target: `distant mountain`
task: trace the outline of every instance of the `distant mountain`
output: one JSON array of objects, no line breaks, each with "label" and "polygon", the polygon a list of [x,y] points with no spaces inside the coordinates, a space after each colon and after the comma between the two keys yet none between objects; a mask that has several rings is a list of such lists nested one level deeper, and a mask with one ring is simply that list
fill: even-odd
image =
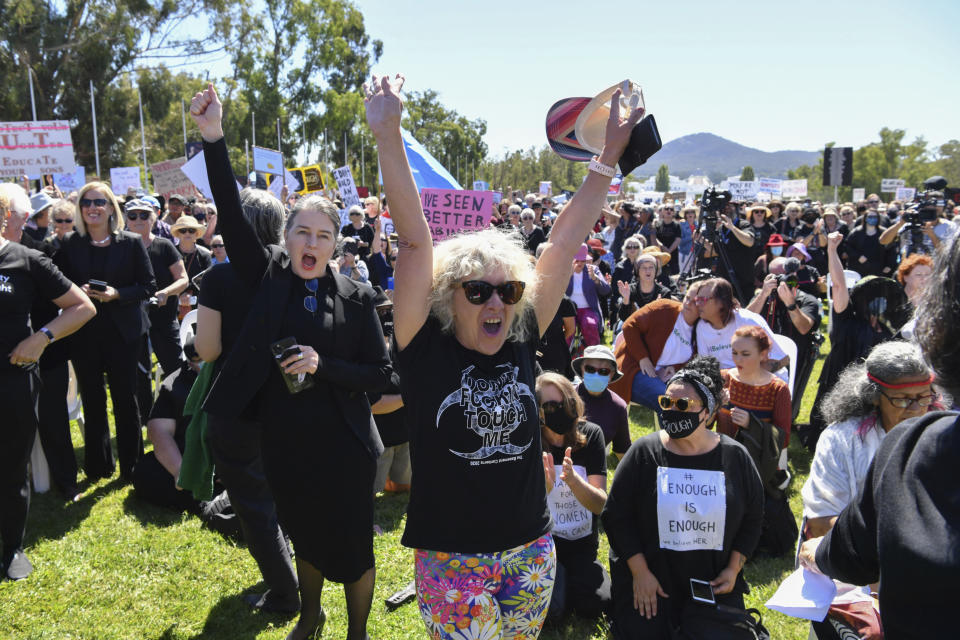
[{"label": "distant mountain", "polygon": [[706,175],[715,182],[739,173],[744,166],[751,166],[758,177],[785,178],[788,170],[799,166],[817,163],[821,152],[792,150],[767,152],[745,146],[710,133],[697,133],[678,138],[667,143],[642,167],[634,174],[653,175],[661,164],[667,164],[670,174],[685,178],[691,174]]}]

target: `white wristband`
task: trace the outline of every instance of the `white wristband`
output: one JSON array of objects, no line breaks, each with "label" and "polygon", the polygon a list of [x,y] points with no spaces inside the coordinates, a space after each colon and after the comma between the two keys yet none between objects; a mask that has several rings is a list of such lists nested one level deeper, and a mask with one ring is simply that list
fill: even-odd
[{"label": "white wristband", "polygon": [[614,167],[613,167],[600,163],[596,155],[591,160],[588,166],[588,170],[599,174],[609,178],[613,178],[616,172]]}]

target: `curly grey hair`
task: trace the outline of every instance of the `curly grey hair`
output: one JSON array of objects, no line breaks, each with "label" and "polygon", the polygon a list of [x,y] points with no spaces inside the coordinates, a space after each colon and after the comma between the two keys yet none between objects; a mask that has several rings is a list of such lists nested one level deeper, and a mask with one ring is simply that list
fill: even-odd
[{"label": "curly grey hair", "polygon": [[882,343],[875,346],[868,355],[865,362],[852,364],[846,367],[829,393],[822,400],[820,411],[827,424],[839,423],[852,418],[863,418],[873,412],[880,403],[880,386],[868,378],[868,374],[889,383],[896,383],[900,380],[928,375],[930,371],[919,348],[914,343],[898,340]]},{"label": "curly grey hair", "polygon": [[485,273],[498,269],[504,272],[507,280],[522,280],[525,284],[524,294],[515,306],[515,314],[507,335],[508,340],[527,340],[527,315],[533,313],[533,303],[536,298],[538,281],[534,267],[532,256],[525,250],[522,238],[518,232],[506,233],[492,227],[476,232],[461,233],[439,243],[434,249],[433,282],[430,297],[431,312],[441,323],[442,330],[446,333],[452,333],[454,327],[453,296],[462,282],[483,277]]},{"label": "curly grey hair", "polygon": [[943,241],[935,254],[933,271],[917,310],[915,336],[937,377],[937,385],[955,397],[960,396],[960,234],[954,232],[948,239]]}]

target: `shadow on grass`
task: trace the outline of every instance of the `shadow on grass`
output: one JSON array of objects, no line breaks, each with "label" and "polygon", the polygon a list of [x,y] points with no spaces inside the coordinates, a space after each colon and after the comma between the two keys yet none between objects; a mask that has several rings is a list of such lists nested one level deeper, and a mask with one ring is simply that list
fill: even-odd
[{"label": "shadow on grass", "polygon": [[124,489],[124,484],[119,477],[83,495],[79,501],[71,502],[54,490],[32,496],[25,540],[27,545],[32,545],[36,540],[43,539],[57,540],[79,526],[89,515],[92,508],[101,499],[112,492]]},{"label": "shadow on grass", "polygon": [[[207,640],[211,638],[228,638],[232,640],[255,640],[263,630],[270,626],[278,627],[284,625],[297,614],[276,614],[259,611],[252,611],[248,605],[242,600],[242,593],[223,597],[209,612],[202,631],[190,639],[193,640]],[[176,636],[172,635],[172,628],[168,628],[157,640],[165,640]]]},{"label": "shadow on grass", "polygon": [[[150,525],[164,527],[179,524],[183,519],[183,514],[192,512],[187,509],[178,510],[153,504],[138,497],[134,489],[128,493],[123,502],[123,509],[125,513],[134,517],[144,526]],[[193,515],[196,515],[196,510],[192,510]]]},{"label": "shadow on grass", "polygon": [[409,499],[409,493],[383,493],[375,498],[374,505],[374,523],[379,526],[385,532],[395,531],[399,526],[405,514]]}]

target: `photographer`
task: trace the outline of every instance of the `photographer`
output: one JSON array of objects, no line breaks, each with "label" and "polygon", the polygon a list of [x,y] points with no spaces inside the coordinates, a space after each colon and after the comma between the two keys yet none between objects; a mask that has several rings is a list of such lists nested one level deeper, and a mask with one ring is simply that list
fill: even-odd
[{"label": "photographer", "polygon": [[946,237],[950,229],[950,222],[940,217],[942,206],[937,204],[943,202],[943,192],[928,192],[924,200],[904,213],[897,222],[880,234],[879,243],[885,246],[892,244],[895,239],[899,239],[899,256],[905,258],[916,253],[932,255]]},{"label": "photographer", "polygon": [[800,266],[795,259],[775,258],[770,264],[769,271],[760,290],[747,307],[747,309],[764,317],[773,332],[790,338],[797,344],[797,355],[795,387],[792,391],[794,416],[798,412],[806,383],[820,344],[817,333],[821,320],[821,306],[818,298],[800,290],[797,272]]},{"label": "photographer", "polygon": [[[715,245],[717,241],[724,247],[729,263],[730,271],[723,260],[716,264],[717,273],[733,284],[741,304],[746,304],[752,291],[754,254],[752,248],[756,238],[749,228],[751,223],[739,219],[739,211],[736,205],[728,202],[720,216],[704,213],[701,231],[705,239],[705,248],[704,257],[708,258],[718,255]],[[712,220],[715,225],[715,231],[707,229]]]},{"label": "photographer", "polygon": [[847,267],[857,271],[863,278],[870,275],[881,276],[888,276],[892,272],[895,255],[891,248],[879,242],[886,230],[880,225],[880,214],[868,209],[863,218],[863,224],[856,226],[847,237],[845,244],[847,259]]}]

